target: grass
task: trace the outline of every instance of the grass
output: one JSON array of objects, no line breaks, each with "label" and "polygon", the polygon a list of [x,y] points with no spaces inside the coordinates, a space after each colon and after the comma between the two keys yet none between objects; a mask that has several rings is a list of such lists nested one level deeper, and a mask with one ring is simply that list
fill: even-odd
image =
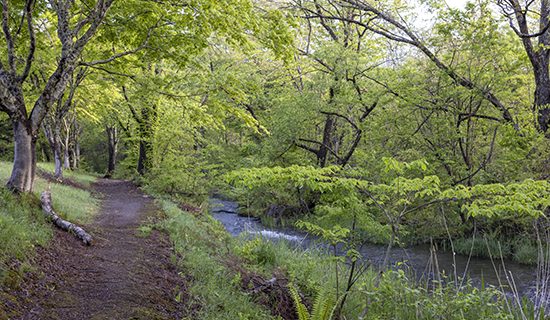
[{"label": "grass", "polygon": [[503,258],[510,258],[519,263],[529,265],[536,265],[538,260],[539,249],[536,243],[528,239],[529,235],[520,235],[510,239],[502,240],[490,235],[488,236],[481,236],[466,238],[461,238],[454,240],[454,246],[457,253],[463,255],[467,256],[471,254],[476,257],[490,258],[494,258],[498,259]]},{"label": "grass", "polygon": [[[72,171],[74,170],[63,170],[63,177],[68,178],[84,186],[89,187],[97,180],[98,176],[87,172],[83,172],[78,170]],[[55,167],[53,163],[38,163],[37,165],[39,169],[49,172],[53,174],[55,170]]]},{"label": "grass", "polygon": [[[30,259],[34,253],[35,246],[47,246],[53,234],[51,224],[46,221],[41,210],[38,197],[41,192],[50,186],[52,192],[53,206],[59,215],[72,222],[83,224],[90,222],[99,209],[99,201],[93,197],[89,191],[54,183],[50,184],[46,180],[36,177],[33,194],[27,194],[15,195],[0,185],[0,285],[16,286],[19,277],[29,265]],[[0,162],[0,181],[4,184],[8,179],[11,172],[11,163],[5,162]],[[96,178],[78,172],[78,180],[91,182]],[[40,164],[40,166],[47,169],[48,165]]]},{"label": "grass", "polygon": [[509,242],[504,242],[490,236],[478,236],[474,238],[461,238],[454,240],[454,246],[457,253],[468,257],[471,253],[473,257],[480,257],[507,258],[512,254],[512,248]]},{"label": "grass", "polygon": [[163,200],[159,200],[162,207],[168,218],[158,226],[168,232],[174,245],[175,251],[183,257],[179,262],[180,266],[192,280],[190,291],[193,300],[191,304],[200,306],[196,309],[196,314],[190,318],[195,319],[212,320],[255,319],[273,319],[269,311],[252,301],[251,297],[239,288],[240,281],[239,276],[230,270],[224,262],[224,258],[230,253],[230,237],[219,224],[209,216],[196,217],[179,209],[174,203]]},{"label": "grass", "polygon": [[[91,191],[75,188],[70,186],[57,183],[51,183],[37,176],[35,179],[34,189],[34,193],[38,198],[42,192],[50,187],[52,195],[53,206],[57,213],[63,218],[75,223],[84,224],[89,223],[99,208],[99,201],[93,197]],[[79,172],[73,172],[66,170],[63,175],[89,187],[97,178],[94,176]],[[8,180],[11,172],[11,163],[5,162],[0,162],[0,180],[3,184]],[[53,164],[47,163],[39,163],[37,167],[48,172],[53,173]]]}]

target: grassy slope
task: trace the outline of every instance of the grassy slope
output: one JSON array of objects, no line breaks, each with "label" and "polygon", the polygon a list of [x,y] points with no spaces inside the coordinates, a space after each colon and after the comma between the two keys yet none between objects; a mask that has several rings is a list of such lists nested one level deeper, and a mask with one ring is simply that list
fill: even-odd
[{"label": "grassy slope", "polygon": [[[40,209],[38,195],[50,185],[52,193],[54,207],[59,214],[70,221],[81,224],[89,222],[99,208],[99,201],[93,197],[89,191],[54,183],[50,183],[38,177],[35,183],[34,195],[24,195],[16,196],[4,188],[3,184],[7,181],[11,172],[11,164],[6,162],[0,162],[0,180],[2,184],[0,188],[0,284],[17,283],[18,273],[23,271],[34,251],[35,246],[46,246],[52,235],[52,227],[45,219]],[[67,175],[85,185],[89,185],[94,181],[95,177],[79,173],[68,173]],[[38,166],[48,171],[53,168],[47,164],[41,164]],[[15,268],[18,264],[21,268]]]},{"label": "grassy slope", "polygon": [[272,319],[269,311],[253,302],[250,296],[239,289],[239,279],[237,274],[233,274],[224,264],[224,260],[229,250],[227,246],[231,240],[225,230],[208,216],[202,216],[198,218],[189,213],[181,211],[176,205],[168,201],[159,201],[168,218],[161,223],[160,227],[169,233],[176,252],[183,257],[179,262],[186,275],[190,277],[193,282],[189,292],[193,298],[192,304],[199,306],[197,314],[192,316],[192,319],[226,320],[241,319]]}]

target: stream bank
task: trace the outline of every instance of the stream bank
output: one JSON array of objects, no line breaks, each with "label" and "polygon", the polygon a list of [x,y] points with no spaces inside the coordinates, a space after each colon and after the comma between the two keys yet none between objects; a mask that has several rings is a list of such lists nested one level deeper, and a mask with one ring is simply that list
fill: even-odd
[{"label": "stream bank", "polygon": [[[490,285],[499,287],[501,282],[505,287],[508,283],[505,274],[512,275],[518,293],[523,296],[533,297],[536,289],[536,270],[534,266],[523,265],[508,259],[493,261],[489,259],[463,256],[449,252],[434,252],[429,245],[419,245],[405,248],[394,248],[391,252],[389,260],[393,268],[406,269],[413,272],[418,279],[433,278],[437,272],[452,276],[456,274],[460,278],[470,279],[475,286]],[[245,234],[252,236],[259,236],[270,241],[285,241],[304,250],[313,249],[322,249],[327,247],[314,237],[302,231],[289,228],[265,227],[258,218],[239,215],[239,204],[233,201],[216,198],[210,198],[211,215],[221,223],[230,234],[235,237]],[[370,264],[380,266],[384,259],[387,249],[385,245],[365,244],[359,250],[364,260]],[[507,292],[510,288],[505,288]]]}]

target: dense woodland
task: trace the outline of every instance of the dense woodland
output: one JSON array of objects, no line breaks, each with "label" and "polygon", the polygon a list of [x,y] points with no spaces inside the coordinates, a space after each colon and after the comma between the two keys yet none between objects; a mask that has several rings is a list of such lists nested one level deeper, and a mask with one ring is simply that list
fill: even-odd
[{"label": "dense woodland", "polygon": [[[332,302],[330,284],[318,292],[313,284],[300,284],[298,276],[290,290],[296,302],[309,295],[311,301],[295,305],[303,320],[312,304],[333,311],[324,318],[352,319],[374,312],[391,312],[374,306],[376,297],[360,306],[362,290],[350,294],[359,276],[355,246],[366,241],[394,248],[427,243],[462,254],[504,258],[528,265],[540,271],[543,294],[522,313],[502,307],[502,314],[486,306],[502,298],[470,298],[482,306],[462,318],[475,319],[478,312],[500,318],[544,318],[543,306],[549,302],[548,208],[550,199],[550,0],[475,0],[462,5],[431,0],[403,1],[337,0],[96,0],[40,0],[2,1],[2,6],[2,33],[0,49],[0,159],[13,164],[3,195],[31,193],[37,174],[37,162],[54,162],[53,178],[62,182],[70,172],[93,172],[105,178],[131,179],[147,192],[170,201],[200,206],[214,193],[239,202],[246,214],[260,217],[264,223],[301,228],[347,250],[348,259],[336,260],[336,279],[346,274]],[[407,286],[398,275],[386,284],[373,272],[373,286]],[[441,289],[441,302],[452,304],[445,289]],[[13,220],[0,218],[0,233]],[[416,317],[437,320],[436,313]]]}]

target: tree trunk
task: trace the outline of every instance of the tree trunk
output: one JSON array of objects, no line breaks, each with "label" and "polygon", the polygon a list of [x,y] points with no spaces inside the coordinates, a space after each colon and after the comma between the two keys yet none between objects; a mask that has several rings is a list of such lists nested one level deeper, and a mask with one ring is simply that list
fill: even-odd
[{"label": "tree trunk", "polygon": [[67,118],[63,118],[62,123],[63,121],[64,130],[64,134],[62,148],[63,146],[63,168],[66,169],[70,169],[70,159],[69,155],[70,141],[70,132],[71,134],[70,128],[70,124],[68,124]]},{"label": "tree trunk", "polygon": [[60,129],[57,124],[53,123],[54,128],[51,130],[52,136],[52,151],[54,155],[54,162],[55,166],[54,175],[55,179],[60,180],[63,178],[62,154],[61,145],[61,136]]},{"label": "tree trunk", "polygon": [[63,230],[69,232],[73,234],[78,238],[86,245],[92,245],[92,239],[91,235],[87,233],[84,229],[72,223],[65,220],[61,219],[53,209],[52,206],[51,193],[49,190],[42,192],[41,197],[41,203],[44,214],[58,227]]},{"label": "tree trunk", "polygon": [[64,158],[63,164],[63,168],[66,169],[70,169],[70,159],[68,147],[66,146],[64,149],[64,154],[63,158]]},{"label": "tree trunk", "polygon": [[36,171],[36,156],[35,151],[36,137],[33,137],[31,128],[27,121],[22,121],[18,119],[12,119],[13,123],[14,137],[14,159],[12,173],[7,185],[8,188],[16,192],[31,192],[33,188],[35,169]]},{"label": "tree trunk", "polygon": [[[106,131],[108,138],[108,167],[106,177],[111,177],[112,173],[116,170],[116,163],[118,148],[118,140],[119,142],[117,128],[115,127],[111,127],[107,126]],[[140,152],[141,157],[141,151]],[[139,163],[138,166],[139,169]]]},{"label": "tree trunk", "polygon": [[54,161],[55,167],[54,176],[57,180],[61,180],[63,177],[63,169],[61,156],[61,152],[58,147],[54,150]]},{"label": "tree trunk", "polygon": [[139,154],[138,161],[137,170],[140,175],[142,175],[149,169],[148,162],[149,164],[148,153],[148,142],[144,140],[140,140],[139,147]]},{"label": "tree trunk", "polygon": [[158,116],[157,113],[157,106],[153,104],[151,107],[144,107],[141,112],[141,117],[139,123],[139,133],[140,137],[138,165],[137,169],[139,174],[142,175],[146,173],[152,166],[152,158],[153,148],[152,141],[154,137],[154,126]]},{"label": "tree trunk", "polygon": [[320,167],[324,167],[326,166],[329,150],[331,148],[333,140],[332,136],[334,129],[335,119],[333,115],[327,115],[324,128],[322,144],[320,145],[318,155],[317,154],[318,162]]},{"label": "tree trunk", "polygon": [[42,142],[40,145],[42,156],[42,161],[51,162],[50,147],[46,142],[42,141]]},{"label": "tree trunk", "polygon": [[537,119],[540,130],[545,133],[548,133],[549,128],[550,124],[550,78],[548,66],[548,63],[544,63],[540,70],[535,69],[535,81],[536,85],[535,92],[535,99],[534,104],[536,108],[537,112]]},{"label": "tree trunk", "polygon": [[78,140],[75,141],[74,157],[75,155],[74,162],[74,168],[77,169],[79,168],[80,164],[80,145]]}]

